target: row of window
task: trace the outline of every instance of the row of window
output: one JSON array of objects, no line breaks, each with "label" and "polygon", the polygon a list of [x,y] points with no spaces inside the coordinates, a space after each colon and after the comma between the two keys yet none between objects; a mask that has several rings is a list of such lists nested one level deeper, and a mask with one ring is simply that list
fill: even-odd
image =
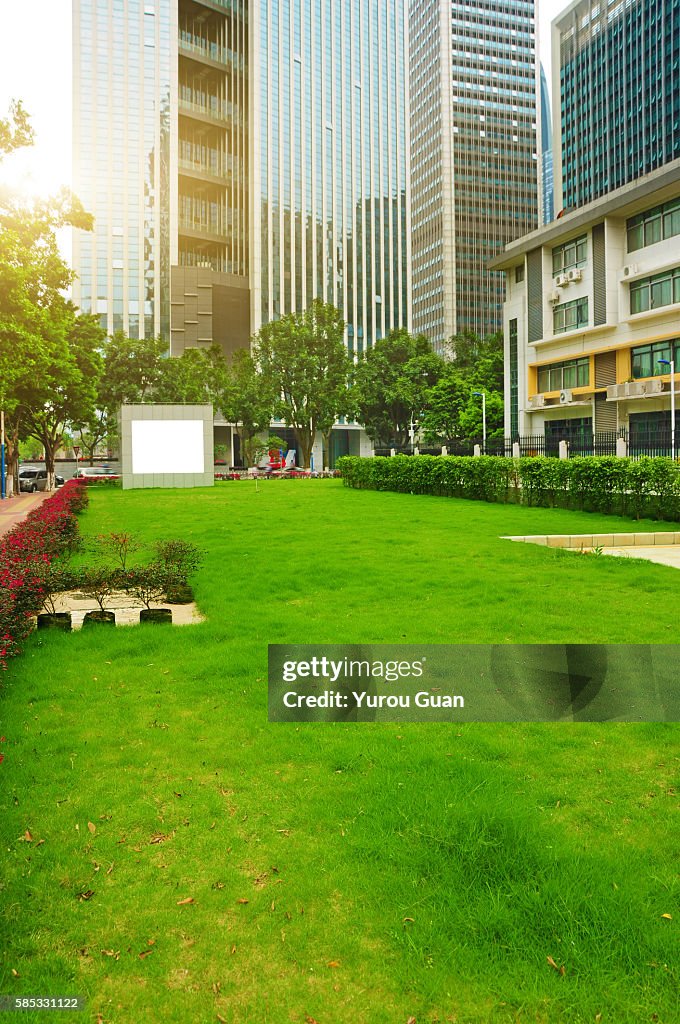
[{"label": "row of window", "polygon": [[558,391],[564,389],[585,386],[589,385],[589,370],[590,362],[589,357],[574,360],[562,361],[538,367],[538,392]]},{"label": "row of window", "polygon": [[561,273],[570,268],[586,266],[587,258],[587,237],[585,234],[581,236],[557,247],[552,250],[552,264],[553,276]]},{"label": "row of window", "polygon": [[663,363],[668,363],[672,360],[679,369],[680,367],[680,337],[636,347],[631,350],[631,376],[636,379],[663,375],[669,373],[669,367]]},{"label": "row of window", "polygon": [[553,332],[556,334],[588,326],[588,297],[581,297],[574,300],[564,303],[555,306],[553,310]]},{"label": "row of window", "polygon": [[680,234],[680,197],[653,208],[631,218],[627,222],[627,243],[628,253],[663,240]]},{"label": "row of window", "polygon": [[680,266],[635,282],[630,285],[630,313],[633,314],[655,309],[674,303],[680,302]]}]

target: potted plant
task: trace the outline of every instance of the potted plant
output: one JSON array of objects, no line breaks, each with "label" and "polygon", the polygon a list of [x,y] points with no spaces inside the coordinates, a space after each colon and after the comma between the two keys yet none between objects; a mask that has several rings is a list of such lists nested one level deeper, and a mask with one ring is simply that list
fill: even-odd
[{"label": "potted plant", "polygon": [[157,562],[128,569],[125,574],[125,589],[133,597],[141,602],[143,606],[140,612],[140,622],[167,623],[172,623],[172,611],[168,608],[151,607],[152,603],[158,602],[165,597],[168,587],[168,575],[165,567]]},{"label": "potted plant", "polygon": [[42,593],[44,611],[37,613],[37,629],[58,629],[69,632],[72,628],[72,616],[70,611],[58,611],[58,595],[73,589],[76,582],[75,572],[56,559],[45,566],[43,571],[40,575],[40,585]]},{"label": "potted plant", "polygon": [[88,596],[94,598],[98,605],[98,610],[87,612],[84,617],[83,623],[84,627],[96,624],[115,625],[115,612],[105,609],[105,602],[119,587],[119,571],[112,571],[109,567],[102,565],[95,565],[85,569],[78,588]]},{"label": "potted plant", "polygon": [[193,600],[193,592],[187,581],[189,576],[196,571],[200,563],[201,555],[195,545],[180,539],[157,541],[155,547],[157,559],[157,564],[161,566],[166,575],[166,587],[165,596],[167,601],[174,604],[187,604]]}]

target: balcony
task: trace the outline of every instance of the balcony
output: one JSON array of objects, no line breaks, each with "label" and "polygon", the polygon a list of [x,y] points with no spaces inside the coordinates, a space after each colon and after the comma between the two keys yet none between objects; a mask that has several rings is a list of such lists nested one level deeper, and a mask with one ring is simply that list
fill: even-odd
[{"label": "balcony", "polygon": [[234,51],[224,47],[217,43],[191,34],[180,29],[179,44],[180,51],[190,56],[203,60],[207,60],[224,68],[231,67],[236,70],[243,70],[243,57]]},{"label": "balcony", "polygon": [[223,126],[226,122],[230,121],[234,124],[234,109],[233,105],[225,100],[221,100],[215,97],[210,97],[210,102],[200,103],[189,100],[180,96],[179,101],[179,110],[193,116],[201,117],[212,122]]},{"label": "balcony", "polygon": [[179,232],[197,238],[209,239],[221,242],[225,242],[229,240],[231,236],[228,226],[222,222],[219,218],[207,220],[208,221],[197,218],[189,218],[180,216],[178,223]]},{"label": "balcony", "polygon": [[192,175],[196,175],[200,177],[210,179],[224,183],[230,183],[233,179],[233,175],[230,169],[219,160],[212,161],[209,163],[178,157],[178,169]]}]

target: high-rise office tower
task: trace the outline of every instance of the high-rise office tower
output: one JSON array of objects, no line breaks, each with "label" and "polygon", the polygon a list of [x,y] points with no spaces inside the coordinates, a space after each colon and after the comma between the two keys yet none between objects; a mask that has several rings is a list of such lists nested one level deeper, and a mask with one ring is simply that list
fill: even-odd
[{"label": "high-rise office tower", "polygon": [[636,179],[680,156],[680,6],[676,0],[621,0],[617,2],[582,0],[573,4],[553,22],[553,96],[562,98],[554,106],[554,156],[555,202],[557,211],[577,208]]},{"label": "high-rise office tower", "polygon": [[74,248],[76,303],[99,314],[107,330],[168,337],[172,354],[216,340],[228,351],[245,344],[261,323],[309,304],[316,296],[338,305],[347,321],[349,350],[360,352],[395,325],[410,326],[410,255],[407,0],[333,2],[323,0],[74,0],[74,188],[96,218],[94,233],[77,233]]},{"label": "high-rise office tower", "polygon": [[541,188],[541,218],[542,224],[546,224],[554,220],[554,195],[551,108],[550,96],[543,64],[540,64],[540,109],[542,177]]},{"label": "high-rise office tower", "polygon": [[448,0],[410,0],[411,162],[413,243],[414,330],[425,334],[439,347],[453,334],[470,330],[482,335],[498,330],[502,321],[503,276],[487,269],[488,261],[510,241],[538,225],[537,78],[533,0],[514,0],[500,5],[494,0],[479,0],[473,7]]}]

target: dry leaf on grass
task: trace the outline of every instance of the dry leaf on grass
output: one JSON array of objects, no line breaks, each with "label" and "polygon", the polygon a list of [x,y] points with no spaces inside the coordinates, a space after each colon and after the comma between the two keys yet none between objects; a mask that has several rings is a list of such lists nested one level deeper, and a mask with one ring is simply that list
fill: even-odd
[{"label": "dry leaf on grass", "polygon": [[662,919],[672,920],[672,915],[669,913],[665,913],[661,915]]},{"label": "dry leaf on grass", "polygon": [[93,822],[89,821],[88,822],[88,829],[92,835],[96,833],[96,826]]},{"label": "dry leaf on grass", "polygon": [[31,842],[33,841],[33,837],[30,831],[27,829],[23,836],[19,837],[19,841]]},{"label": "dry leaf on grass", "polygon": [[111,949],[107,950],[102,948],[101,954],[105,956],[114,958],[114,959],[118,960],[120,956],[120,950],[116,951]]},{"label": "dry leaf on grass", "polygon": [[407,1021],[406,1024],[416,1024],[416,1019],[414,1016],[410,1016]]},{"label": "dry leaf on grass", "polygon": [[139,953],[139,959],[143,959],[149,956],[153,953],[153,949],[146,949],[148,950],[144,950]]},{"label": "dry leaf on grass", "polygon": [[250,901],[246,898],[239,898],[235,901],[239,904],[248,904],[249,902]]},{"label": "dry leaf on grass", "polygon": [[16,969],[12,968],[11,971],[12,976],[16,978],[20,978],[21,977],[19,973]]},{"label": "dry leaf on grass", "polygon": [[188,897],[176,902],[178,906],[186,905],[193,904],[194,904],[195,901],[193,897]]},{"label": "dry leaf on grass", "polygon": [[318,1024],[318,1021],[314,1018],[310,1016],[306,1016],[305,1018],[306,1024]]},{"label": "dry leaf on grass", "polygon": [[327,967],[332,968],[339,968],[340,966],[340,962],[335,960],[330,960],[332,961],[327,962]]},{"label": "dry leaf on grass", "polygon": [[216,1019],[223,1024],[227,1024],[226,1018],[222,1017],[220,1014],[216,1014]]},{"label": "dry leaf on grass", "polygon": [[77,894],[77,898],[81,901],[89,901],[93,896],[95,894],[93,890],[87,890]]},{"label": "dry leaf on grass", "polygon": [[548,964],[562,976],[566,975],[565,974],[565,969],[563,965],[559,966],[555,961],[552,956],[548,955],[546,958]]}]

